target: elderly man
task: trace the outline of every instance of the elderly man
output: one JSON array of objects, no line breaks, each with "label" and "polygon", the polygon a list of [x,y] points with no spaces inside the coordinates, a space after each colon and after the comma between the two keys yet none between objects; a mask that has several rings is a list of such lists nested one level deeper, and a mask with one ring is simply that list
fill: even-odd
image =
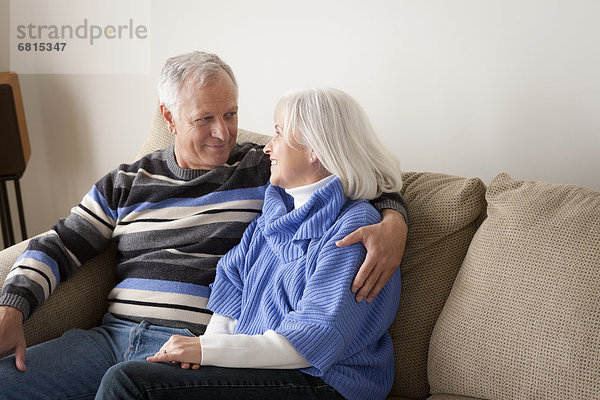
[{"label": "elderly man", "polygon": [[[152,355],[173,335],[193,336],[203,333],[211,315],[206,306],[218,259],[239,242],[245,228],[261,211],[270,163],[261,146],[248,143],[237,145],[237,84],[231,68],[214,54],[195,52],[169,59],[162,71],[159,86],[160,107],[168,128],[175,136],[175,146],[148,155],[130,165],[122,165],[101,179],[65,219],[61,220],[46,234],[33,240],[8,275],[0,297],[0,352],[14,350],[15,354],[0,360],[0,398],[93,398],[105,372],[114,365],[131,360],[140,360]],[[87,331],[71,330],[59,338],[28,349],[25,371],[25,342],[22,324],[47,298],[60,282],[69,278],[81,264],[103,250],[112,241],[117,242],[120,257],[117,269],[117,284],[109,295],[109,308],[102,325]],[[362,241],[368,249],[368,256],[352,287],[359,301],[372,299],[388,280],[400,261],[406,236],[405,217],[389,208],[405,213],[400,196],[390,194],[373,203],[385,215],[382,223],[355,232],[344,239],[340,246]]]}]

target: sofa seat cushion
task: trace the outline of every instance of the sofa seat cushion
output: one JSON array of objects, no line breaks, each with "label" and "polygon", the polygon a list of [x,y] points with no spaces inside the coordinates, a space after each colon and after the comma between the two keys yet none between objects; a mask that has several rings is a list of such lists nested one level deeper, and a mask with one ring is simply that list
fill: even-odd
[{"label": "sofa seat cushion", "polygon": [[429,358],[429,376],[432,394],[443,393],[490,399],[543,398],[550,399],[587,399],[600,397],[600,193],[576,186],[512,180],[507,174],[500,174],[490,185],[487,192],[488,216],[474,237],[451,293],[437,322],[431,340]]},{"label": "sofa seat cushion", "polygon": [[430,394],[427,379],[427,354],[431,332],[445,302],[471,241],[485,214],[485,186],[479,178],[464,178],[438,173],[408,172],[403,174],[403,187],[402,192],[407,204],[409,224],[407,243],[401,266],[402,280],[402,292],[398,312],[390,331],[394,343],[396,366],[395,381],[390,395],[406,398],[423,399]]}]

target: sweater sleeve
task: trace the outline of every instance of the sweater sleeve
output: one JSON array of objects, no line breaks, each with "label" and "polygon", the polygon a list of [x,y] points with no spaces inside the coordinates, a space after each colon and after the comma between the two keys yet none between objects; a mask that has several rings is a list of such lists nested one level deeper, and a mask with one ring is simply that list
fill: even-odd
[{"label": "sweater sleeve", "polygon": [[233,334],[237,325],[237,319],[215,313],[213,313],[207,326],[204,335],[215,334]]},{"label": "sweater sleeve", "polygon": [[215,280],[210,286],[211,292],[207,308],[216,313],[238,319],[241,311],[242,296],[244,277],[244,268],[247,263],[250,256],[248,252],[257,223],[259,216],[252,221],[245,231],[239,244],[224,255],[218,263]]},{"label": "sweater sleeve", "polygon": [[[351,283],[366,254],[364,246],[360,243],[342,248],[336,247],[335,242],[362,225],[377,223],[380,217],[373,208],[363,203],[364,207],[357,207],[341,216],[325,238],[325,243],[317,254],[309,257],[307,268],[312,269],[312,273],[308,279],[302,298],[294,311],[289,313],[275,330],[286,338],[308,362],[317,369],[316,374],[321,376],[334,364],[343,362],[354,356],[368,358],[377,352],[377,344],[393,321],[398,304],[400,292],[400,275],[398,271],[370,304],[365,301],[357,303],[354,295],[350,290]],[[369,366],[369,360],[363,359],[359,362]],[[367,208],[366,217],[364,212],[357,212],[361,209]],[[364,352],[365,346],[372,346],[369,351]]]},{"label": "sweater sleeve", "polygon": [[271,330],[267,330],[264,334],[259,335],[229,334],[206,334],[200,337],[202,349],[202,365],[236,368],[294,369],[311,367],[310,365],[285,337]]},{"label": "sweater sleeve", "polygon": [[261,335],[234,335],[237,319],[214,313],[204,333],[200,338],[202,351],[202,365],[236,368],[281,368],[286,369],[305,368],[310,366],[306,361],[284,337],[270,330]]},{"label": "sweater sleeve", "polygon": [[109,245],[116,224],[117,212],[114,203],[112,182],[116,171],[105,176],[93,187],[76,207],[72,208],[70,215],[60,220],[46,233],[30,241],[25,251],[15,262],[5,280],[0,297],[0,304],[14,307],[22,311],[26,319],[44,303],[60,282],[65,281],[73,275],[81,264],[98,254]]},{"label": "sweater sleeve", "polygon": [[385,209],[392,209],[396,211],[402,215],[408,224],[408,217],[406,205],[405,201],[400,193],[382,193],[382,195],[375,199],[371,200],[371,204],[381,213]]}]

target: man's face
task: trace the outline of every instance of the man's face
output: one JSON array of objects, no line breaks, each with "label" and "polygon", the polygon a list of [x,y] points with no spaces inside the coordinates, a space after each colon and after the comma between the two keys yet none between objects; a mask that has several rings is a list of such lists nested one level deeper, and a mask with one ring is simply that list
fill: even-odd
[{"label": "man's face", "polygon": [[236,140],[238,120],[237,115],[238,110],[236,89],[231,79],[223,70],[217,79],[202,88],[198,88],[197,84],[186,79],[180,91],[179,96],[180,101],[178,115],[172,117],[172,126],[175,136],[175,154],[178,165],[182,168],[209,170],[224,164],[227,160]]}]

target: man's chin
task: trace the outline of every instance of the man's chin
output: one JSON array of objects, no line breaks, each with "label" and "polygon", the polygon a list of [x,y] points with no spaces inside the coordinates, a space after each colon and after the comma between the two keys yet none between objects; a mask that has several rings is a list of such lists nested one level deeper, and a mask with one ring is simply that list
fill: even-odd
[{"label": "man's chin", "polygon": [[214,155],[211,159],[211,164],[215,166],[219,166],[224,165],[228,161],[230,152],[226,152],[223,154]]},{"label": "man's chin", "polygon": [[233,148],[233,145],[229,146],[217,147],[209,147],[205,153],[208,157],[206,158],[210,159],[211,165],[218,166],[225,164],[229,158],[231,152]]}]

